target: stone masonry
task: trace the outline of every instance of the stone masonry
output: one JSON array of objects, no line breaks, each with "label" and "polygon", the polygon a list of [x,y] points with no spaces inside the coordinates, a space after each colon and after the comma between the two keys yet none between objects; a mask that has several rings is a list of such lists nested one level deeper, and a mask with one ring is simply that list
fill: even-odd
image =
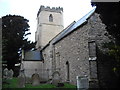
[{"label": "stone masonry", "polygon": [[[94,88],[97,87],[98,87],[98,82],[97,69],[97,65],[96,61],[97,61],[96,51],[96,47],[99,47],[102,51],[102,43],[110,41],[108,37],[106,34],[107,32],[105,28],[106,27],[102,22],[99,16],[99,14],[95,13],[87,20],[87,22],[82,25],[78,27],[73,31],[67,35],[59,41],[57,43],[53,44],[54,39],[58,37],[56,36],[42,51],[45,59],[44,60],[45,69],[46,68],[51,68],[52,70],[52,74],[54,71],[58,71],[60,74],[61,82],[68,82],[72,84],[76,85],[76,77],[79,76],[85,76],[88,78],[89,82],[89,86]],[[92,44],[91,46],[90,48],[90,43]],[[96,83],[96,87],[95,85]]]},{"label": "stone masonry", "polygon": [[63,25],[63,8],[59,7],[53,7],[51,8],[47,6],[48,7],[42,6],[41,6],[38,12],[37,17],[37,31],[35,33],[35,41],[37,41],[36,47],[37,49],[39,48],[43,48],[48,42],[49,44],[50,39],[51,41],[52,39],[53,38],[59,33],[63,30],[64,26]]},{"label": "stone masonry", "polygon": [[[33,63],[33,65],[34,69],[38,69],[38,72],[47,72],[47,75],[45,75],[39,74],[41,79],[42,76],[45,76],[42,79],[46,79],[48,81],[53,80],[53,82],[56,82],[54,78],[54,74],[56,71],[59,77],[59,82],[65,82],[76,85],[77,83],[77,77],[86,77],[88,81],[87,86],[89,83],[89,88],[97,88],[99,87],[98,82],[98,73],[97,62],[98,58],[97,53],[97,49],[95,48],[98,48],[104,52],[108,51],[106,50],[108,49],[103,49],[102,45],[106,42],[110,42],[109,36],[111,39],[111,37],[106,30],[106,28],[105,24],[103,24],[101,19],[100,18],[99,14],[95,13],[95,11],[89,13],[81,19],[76,22],[71,23],[68,27],[63,30],[63,9],[59,7],[60,8],[53,8],[41,6],[38,12],[37,17],[37,26],[36,37],[35,37],[37,42],[36,47],[38,49],[42,52],[43,58],[44,58],[42,62],[38,63],[38,62],[31,62],[31,64]],[[26,64],[25,68],[27,69],[27,63],[23,63]]]}]

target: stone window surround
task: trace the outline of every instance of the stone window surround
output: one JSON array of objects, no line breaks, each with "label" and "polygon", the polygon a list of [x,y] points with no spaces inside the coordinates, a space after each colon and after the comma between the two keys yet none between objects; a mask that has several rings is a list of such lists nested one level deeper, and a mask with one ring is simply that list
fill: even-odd
[{"label": "stone window surround", "polygon": [[49,22],[53,22],[53,15],[51,13],[49,16]]},{"label": "stone window surround", "polygon": [[[89,52],[89,60],[96,60],[97,59],[96,54],[96,46],[95,40],[92,40],[88,42]],[[95,55],[90,55],[90,51],[94,51],[89,49],[95,49],[94,53]],[[93,48],[94,47],[90,47],[90,43],[94,45],[95,47]]]}]

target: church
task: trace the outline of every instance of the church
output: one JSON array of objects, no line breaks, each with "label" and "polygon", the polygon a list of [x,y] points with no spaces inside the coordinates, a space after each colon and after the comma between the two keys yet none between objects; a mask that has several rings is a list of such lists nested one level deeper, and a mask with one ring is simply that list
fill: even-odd
[{"label": "church", "polygon": [[[63,22],[63,8],[59,7],[54,7],[50,8],[50,7],[41,6],[37,14],[37,29],[35,33],[36,48],[37,50],[35,51],[27,52],[26,51],[24,60],[22,62],[26,77],[30,77],[36,72],[37,74],[38,72],[41,79],[41,83],[43,81],[49,82],[48,81],[52,80],[53,84],[54,83],[56,79],[58,83],[59,82],[64,83],[64,82],[69,83],[75,85],[77,84],[77,77],[81,77],[79,78],[85,77],[90,88],[92,87],[94,88],[99,86],[98,83],[99,83],[98,74],[98,68],[97,61],[99,56],[97,55],[98,49],[97,49],[98,47],[101,51],[105,52],[105,50],[102,46],[102,43],[109,42],[110,42],[109,36],[108,33],[105,28],[106,28],[105,24],[103,24],[101,20],[99,14],[95,13],[96,7],[80,19],[77,21],[72,21],[70,25],[65,28],[64,29]],[[34,60],[29,57],[30,55],[35,56]]]}]

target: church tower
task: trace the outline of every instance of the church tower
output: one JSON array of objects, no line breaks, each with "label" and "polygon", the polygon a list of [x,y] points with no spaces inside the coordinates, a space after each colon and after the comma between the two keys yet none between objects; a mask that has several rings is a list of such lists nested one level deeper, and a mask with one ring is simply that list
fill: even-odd
[{"label": "church tower", "polygon": [[53,7],[51,8],[47,6],[48,7],[42,6],[41,6],[37,14],[37,31],[35,33],[35,41],[37,41],[36,48],[40,48],[44,47],[47,43],[48,44],[50,40],[51,40],[59,33],[64,29],[63,22],[63,8],[59,7]]}]

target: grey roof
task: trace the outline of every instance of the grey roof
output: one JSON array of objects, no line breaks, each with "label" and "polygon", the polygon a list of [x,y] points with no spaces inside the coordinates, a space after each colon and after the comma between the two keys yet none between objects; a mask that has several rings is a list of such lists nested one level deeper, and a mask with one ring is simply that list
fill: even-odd
[{"label": "grey roof", "polygon": [[37,51],[27,51],[29,52],[25,52],[25,56],[24,60],[29,60],[27,61],[31,60],[35,61],[39,61],[43,60],[42,53],[43,52]]},{"label": "grey roof", "polygon": [[58,35],[54,41],[53,44],[57,43],[57,42],[67,35],[71,32],[73,31],[78,27],[85,23],[90,16],[94,13],[96,8],[94,8],[94,9],[89,12],[89,13],[84,16],[79,20],[76,22],[75,21],[71,24]]},{"label": "grey roof", "polygon": [[66,28],[60,33],[56,36],[53,42],[54,43],[56,43],[58,41],[68,33],[70,29],[76,22],[75,21],[73,22]]}]

